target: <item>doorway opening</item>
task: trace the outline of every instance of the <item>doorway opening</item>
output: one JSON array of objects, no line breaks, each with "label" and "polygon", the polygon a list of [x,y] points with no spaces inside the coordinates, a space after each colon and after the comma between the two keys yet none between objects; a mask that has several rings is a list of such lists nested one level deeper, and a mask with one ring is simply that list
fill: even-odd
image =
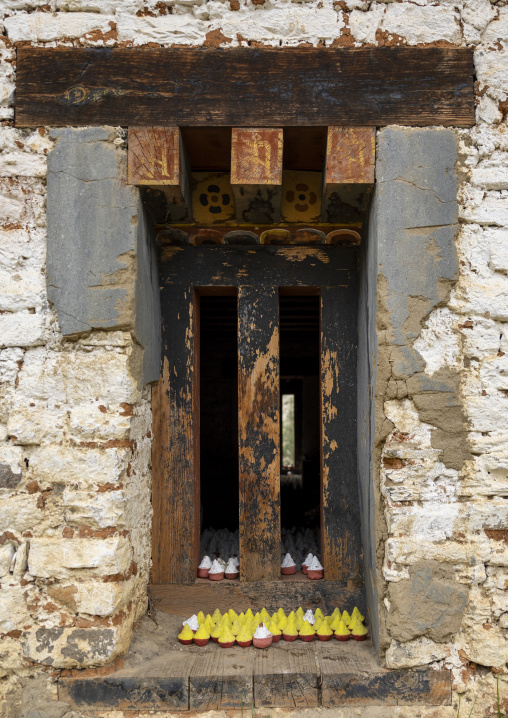
[{"label": "doorway opening", "polygon": [[320,556],[320,517],[321,513],[320,462],[321,441],[320,430],[320,295],[281,295],[279,304],[281,396],[281,487],[281,547],[283,555],[289,551],[299,570],[308,553]]},{"label": "doorway opening", "polygon": [[237,295],[228,295],[199,296],[199,346],[200,466],[200,556],[207,555],[227,561],[230,555],[238,556],[239,498],[238,431],[238,378],[237,305]]}]

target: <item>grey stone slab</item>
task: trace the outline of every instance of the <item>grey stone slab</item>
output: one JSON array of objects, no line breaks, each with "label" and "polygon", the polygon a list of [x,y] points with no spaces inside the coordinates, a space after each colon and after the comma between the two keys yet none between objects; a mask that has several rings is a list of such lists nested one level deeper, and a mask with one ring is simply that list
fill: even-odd
[{"label": "grey stone slab", "polygon": [[153,232],[149,216],[139,198],[138,215],[137,252],[137,272],[135,290],[135,330],[138,341],[145,349],[143,354],[142,375],[143,384],[149,383],[159,379],[160,373],[161,331],[161,316],[159,292],[159,279]]},{"label": "grey stone slab", "polygon": [[405,642],[424,635],[437,642],[443,642],[451,639],[460,627],[468,593],[468,587],[457,582],[453,566],[435,561],[420,561],[411,568],[411,579],[390,584],[388,590],[391,607],[386,619],[391,637],[401,642]]},{"label": "grey stone slab", "polygon": [[[376,184],[369,212],[360,273],[358,340],[358,456],[359,490],[368,610],[375,647],[379,651],[380,632],[377,585],[378,573],[376,550],[382,524],[382,506],[376,506],[380,447],[392,424],[384,417],[383,404],[387,384],[399,380],[404,383],[411,381],[410,393],[426,393],[435,404],[434,394],[451,392],[452,379],[441,376],[433,384],[423,376],[424,361],[412,345],[421,330],[422,323],[435,306],[445,301],[457,276],[457,260],[455,242],[458,212],[455,166],[457,159],[457,138],[454,131],[446,129],[389,127],[377,132]],[[451,419],[450,412],[456,412],[456,406],[447,408],[447,421]],[[436,443],[442,439],[437,429],[433,435]],[[447,395],[441,403],[449,404]]]},{"label": "grey stone slab", "polygon": [[47,262],[49,298],[55,305],[63,335],[71,335],[95,328],[132,328],[134,318],[134,286],[136,270],[135,259],[137,232],[138,199],[136,189],[125,185],[121,164],[123,156],[112,143],[97,139],[95,128],[91,140],[85,141],[90,132],[67,129],[58,138],[55,148],[48,156],[48,251]]},{"label": "grey stone slab", "polygon": [[55,306],[63,336],[74,336],[95,329],[112,329],[135,330],[137,338],[144,349],[142,376],[143,383],[156,380],[159,375],[160,331],[160,316],[157,273],[151,226],[143,209],[138,188],[126,185],[126,152],[113,145],[114,129],[106,128],[65,129],[52,130],[52,137],[58,141],[48,157],[48,252],[47,256],[48,296]]},{"label": "grey stone slab", "polygon": [[379,132],[376,165],[376,190],[371,212],[371,221],[375,226],[375,240],[378,246],[379,271],[387,279],[386,305],[389,311],[394,343],[404,344],[413,332],[404,326],[415,312],[415,305],[410,303],[409,297],[422,299],[415,319],[422,319],[443,299],[457,275],[457,259],[454,239],[457,231],[458,206],[457,201],[457,179],[454,168],[457,160],[457,139],[454,131],[445,129],[387,128]]}]

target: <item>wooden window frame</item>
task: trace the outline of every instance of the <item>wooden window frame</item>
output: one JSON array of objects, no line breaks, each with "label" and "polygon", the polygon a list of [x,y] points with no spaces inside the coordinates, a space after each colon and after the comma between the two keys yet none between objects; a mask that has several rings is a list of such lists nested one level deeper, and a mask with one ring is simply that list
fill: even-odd
[{"label": "wooden window frame", "polygon": [[[162,377],[153,393],[153,552],[152,591],[167,610],[178,611],[210,600],[210,605],[247,607],[253,596],[275,591],[291,603],[298,595],[303,603],[337,601],[339,596],[361,603],[361,548],[356,465],[356,355],[357,249],[341,247],[263,247],[188,246],[162,248],[160,259],[163,336]],[[238,292],[240,316],[242,294],[263,289],[263,307],[267,306],[267,286],[277,318],[280,293],[319,293],[321,297],[321,414],[323,419],[322,436],[322,555],[327,577],[322,582],[280,577],[280,511],[271,491],[276,484],[278,493],[280,465],[278,432],[267,452],[274,457],[274,472],[263,500],[271,518],[261,530],[258,526],[241,547],[242,581],[216,583],[195,578],[199,552],[199,421],[198,402],[199,382],[196,362],[199,350],[199,313],[194,310],[199,296],[205,293]],[[178,386],[172,386],[170,366],[165,351],[171,345],[187,348],[176,373],[180,375]],[[279,416],[279,380],[272,377],[267,386],[276,387],[268,402]],[[269,345],[273,327],[268,325],[254,354]],[[187,318],[176,328],[163,310],[173,306],[173,315]],[[176,410],[175,397],[184,391],[186,411]],[[252,414],[268,411],[264,395],[265,406],[250,405]],[[168,469],[170,462],[180,461],[184,473]],[[181,525],[167,526],[170,512]],[[252,460],[258,462],[266,448],[261,447]],[[246,359],[246,374],[251,377],[254,370]],[[247,508],[250,501],[243,477]],[[278,367],[278,355],[273,360]]]}]

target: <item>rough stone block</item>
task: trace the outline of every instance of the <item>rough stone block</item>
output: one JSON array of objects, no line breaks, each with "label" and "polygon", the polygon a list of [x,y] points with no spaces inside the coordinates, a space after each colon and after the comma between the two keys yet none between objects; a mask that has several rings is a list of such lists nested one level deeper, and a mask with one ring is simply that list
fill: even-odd
[{"label": "rough stone block", "polygon": [[36,448],[30,452],[29,467],[26,477],[47,483],[55,483],[85,486],[107,484],[114,484],[120,480],[127,467],[131,450],[124,448],[96,449],[79,448],[68,446],[50,445]]},{"label": "rough stone block", "polygon": [[0,535],[8,531],[16,535],[20,536],[24,531],[32,529],[46,518],[41,510],[37,508],[37,502],[38,496],[35,494],[31,495],[25,494],[15,494],[8,497],[4,497],[0,514]]},{"label": "rough stone block", "polygon": [[82,523],[100,528],[113,527],[122,528],[125,524],[126,497],[124,491],[107,491],[98,493],[91,491],[82,491],[65,488],[62,497],[65,521],[71,525]]},{"label": "rough stone block", "polygon": [[10,414],[7,425],[8,433],[14,443],[20,445],[37,445],[43,443],[57,443],[62,440],[67,423],[67,410],[63,407],[55,407],[40,401],[32,401],[26,400],[23,404],[17,403]]},{"label": "rough stone block", "polygon": [[426,665],[435,661],[445,658],[449,653],[449,649],[446,645],[438,644],[427,638],[423,637],[404,643],[399,643],[393,640],[386,653],[386,663],[388,668],[408,668],[416,666]]},{"label": "rough stone block", "polygon": [[508,226],[508,204],[507,199],[508,195],[506,191],[494,192],[496,191],[487,192],[480,189],[470,187],[464,201],[461,206],[460,216],[464,221],[482,225],[496,225],[502,227]]},{"label": "rough stone block", "polygon": [[111,350],[97,347],[93,353],[85,352],[75,352],[68,357],[62,356],[63,365],[62,370],[64,377],[67,399],[69,404],[87,403],[92,399],[100,400],[104,405],[125,403],[132,404],[137,402],[139,398],[138,383],[139,377],[133,377],[131,370],[131,358],[136,349],[131,347],[125,351]]},{"label": "rough stone block", "polygon": [[222,31],[226,37],[236,38],[238,32],[247,40],[262,40],[265,45],[280,46],[295,45],[304,42],[316,45],[321,41],[331,42],[340,35],[341,29],[345,24],[342,15],[335,12],[331,6],[326,6],[317,12],[313,4],[307,6],[290,4],[281,6],[275,5],[269,6],[261,12],[249,12],[250,8],[247,4],[237,12],[227,14],[221,23]]},{"label": "rough stone block", "polygon": [[6,18],[5,27],[11,42],[27,41],[32,42],[48,42],[61,39],[78,38],[93,32],[109,33],[112,27],[109,23],[113,18],[93,13],[81,13],[75,12],[70,14],[62,13],[36,13],[30,14],[26,13],[13,15]]},{"label": "rough stone block", "polygon": [[488,86],[488,94],[493,98],[499,101],[503,101],[508,94],[508,48],[504,47],[503,49],[496,52],[477,52],[475,59],[475,66],[477,78],[480,83],[481,88]]},{"label": "rough stone block", "polygon": [[75,668],[87,666],[102,665],[112,661],[116,656],[127,648],[131,632],[123,626],[117,627],[93,628],[38,628],[34,631],[26,632],[22,639],[25,656],[31,660],[46,665],[50,665],[56,668]]},{"label": "rough stone block", "polygon": [[42,314],[38,313],[28,313],[16,311],[0,314],[0,348],[5,347],[30,347],[40,345],[44,343],[44,318]]},{"label": "rough stone block", "polygon": [[8,577],[12,563],[16,550],[12,543],[6,543],[0,546],[0,578]]},{"label": "rough stone block", "polygon": [[44,156],[18,151],[0,154],[0,177],[46,177],[46,159]]},{"label": "rough stone block", "polygon": [[[18,638],[2,637],[0,640],[0,677],[4,677],[20,670],[24,665],[22,647]],[[19,703],[17,703],[12,694],[7,696],[5,705],[2,700],[2,696],[0,693],[0,711],[7,708],[6,718],[17,718]]]},{"label": "rough stone block", "polygon": [[89,12],[100,13],[108,15],[114,15],[117,11],[123,14],[137,14],[135,13],[144,7],[144,0],[115,0],[56,0],[56,8],[61,11],[74,12]]},{"label": "rough stone block", "polygon": [[47,588],[49,596],[55,601],[65,606],[69,611],[85,614],[101,616],[111,616],[120,610],[131,599],[134,586],[134,578],[127,581],[102,583],[96,582],[87,582],[71,584],[55,584]]},{"label": "rough stone block", "polygon": [[46,347],[41,347],[25,352],[23,364],[20,370],[16,395],[20,405],[22,405],[22,398],[26,399],[27,404],[30,401],[50,401],[56,404],[66,404],[66,391],[63,378],[63,367],[69,361],[67,356],[57,352],[48,351]]},{"label": "rough stone block", "polygon": [[468,594],[468,589],[457,582],[453,566],[435,561],[421,560],[410,568],[410,580],[389,584],[388,595],[391,607],[387,617],[387,626],[391,637],[400,642],[406,642],[425,635],[432,640],[441,643],[452,639],[460,628],[462,617]]},{"label": "rough stone block", "polygon": [[23,349],[19,348],[7,348],[9,349],[0,350],[0,383],[6,383],[13,384],[17,377],[23,359],[24,353]]},{"label": "rough stone block", "polygon": [[4,445],[0,444],[0,488],[7,489],[14,489],[22,479],[23,474],[22,465],[22,451],[19,447],[15,447],[8,444]]},{"label": "rough stone block", "polygon": [[125,413],[125,409],[120,406],[111,406],[106,409],[100,401],[87,405],[81,405],[74,407],[70,410],[70,433],[73,438],[82,441],[128,441],[130,434],[131,417]]},{"label": "rough stone block", "polygon": [[28,266],[34,270],[40,270],[44,264],[45,254],[45,237],[41,231],[27,231],[23,229],[9,229],[7,230],[0,230],[0,268],[7,272],[15,273],[17,271]]},{"label": "rough stone block", "polygon": [[19,312],[25,310],[31,311],[36,310],[41,311],[45,302],[45,286],[43,277],[40,268],[32,270],[32,268],[24,267],[22,276],[17,273],[13,276],[11,272],[7,272],[0,269],[0,312]]},{"label": "rough stone block", "polygon": [[105,539],[35,539],[31,541],[28,564],[30,574],[43,578],[69,578],[77,570],[87,570],[99,575],[115,575],[125,572],[131,564],[131,550],[128,541],[122,537],[113,537]]},{"label": "rough stone block", "polygon": [[436,7],[408,4],[389,3],[380,28],[389,34],[404,37],[409,45],[415,45],[423,43],[431,43],[442,40],[455,44],[460,44],[462,39],[458,16],[454,8],[440,6]]},{"label": "rough stone block", "polygon": [[11,631],[18,630],[24,625],[31,623],[31,618],[28,612],[25,599],[25,595],[26,589],[19,586],[2,586],[0,606],[0,633],[7,633]]},{"label": "rough stone block", "polygon": [[472,628],[466,651],[468,658],[472,661],[483,666],[491,666],[499,669],[503,668],[508,661],[508,641],[505,637],[505,632],[496,626],[489,624],[482,625],[484,626],[477,625]]},{"label": "rough stone block", "polygon": [[505,166],[480,166],[473,169],[471,179],[471,183],[475,186],[488,190],[508,190],[508,170],[506,166],[507,159],[504,159]]}]

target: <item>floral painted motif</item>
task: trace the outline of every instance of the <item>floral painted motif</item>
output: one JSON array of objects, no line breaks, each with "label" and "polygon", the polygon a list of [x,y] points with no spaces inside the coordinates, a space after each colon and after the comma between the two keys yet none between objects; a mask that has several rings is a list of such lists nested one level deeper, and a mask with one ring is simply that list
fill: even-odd
[{"label": "floral painted motif", "polygon": [[321,209],[321,196],[322,174],[317,172],[291,171],[284,171],[283,176],[282,218],[286,222],[296,222],[303,223],[320,221]]},{"label": "floral painted motif", "polygon": [[192,201],[194,222],[199,223],[208,224],[215,223],[223,223],[234,218],[235,214],[234,200],[231,187],[229,175],[220,173],[193,173],[194,187]]}]

